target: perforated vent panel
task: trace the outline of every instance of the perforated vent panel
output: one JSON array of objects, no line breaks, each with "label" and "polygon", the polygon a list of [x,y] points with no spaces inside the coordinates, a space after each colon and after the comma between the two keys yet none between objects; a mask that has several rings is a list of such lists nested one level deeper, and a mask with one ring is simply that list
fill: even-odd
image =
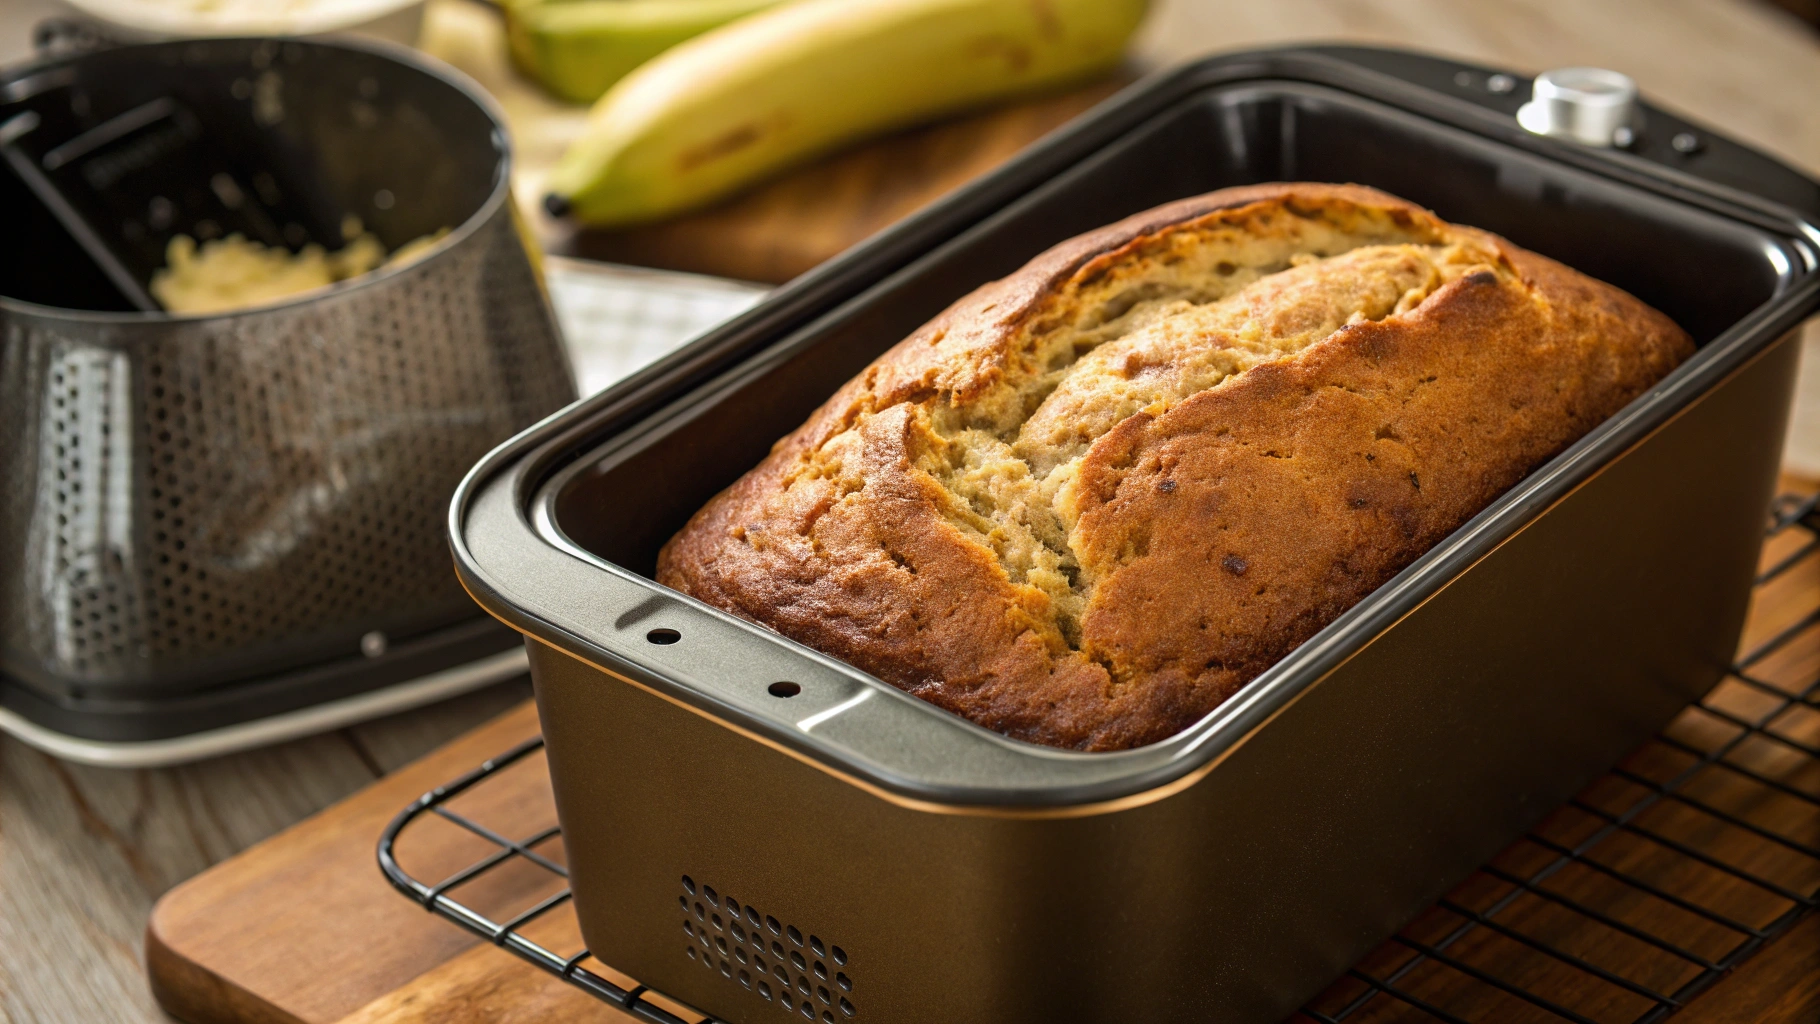
[{"label": "perforated vent panel", "polygon": [[368,632],[405,636],[473,614],[451,571],[444,527],[448,499],[462,476],[487,450],[573,397],[573,385],[545,301],[504,206],[474,236],[396,276],[297,305],[225,318],[170,322],[110,322],[9,314],[0,371],[0,451],[7,477],[0,515],[0,628],[8,674],[78,690],[146,693],[199,687],[265,670],[353,655]]},{"label": "perforated vent panel", "polygon": [[805,1020],[828,1024],[857,1017],[849,952],[843,947],[739,901],[736,897],[683,875],[679,897],[685,956],[761,1001]]}]

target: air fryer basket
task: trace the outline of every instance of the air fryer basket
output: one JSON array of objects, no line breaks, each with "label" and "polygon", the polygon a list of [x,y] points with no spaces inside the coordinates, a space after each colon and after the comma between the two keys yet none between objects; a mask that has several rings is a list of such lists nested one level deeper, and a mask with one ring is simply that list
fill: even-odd
[{"label": "air fryer basket", "polygon": [[[1788,333],[1815,305],[1820,234],[1800,213],[1737,190],[1747,168],[1778,198],[1811,196],[1812,183],[1713,136],[1715,186],[1698,165],[1656,166],[1649,133],[1637,154],[1599,154],[1524,135],[1495,98],[1447,89],[1486,71],[1384,52],[1284,51],[1213,59],[1138,86],[980,183],[797,284],[691,349],[500,448],[468,476],[450,515],[458,571],[482,605],[527,635],[579,920],[592,954],[650,986],[730,1021],[774,1018],[778,1004],[816,1020],[1103,1020],[1126,1012],[1134,995],[1161,1019],[1275,1020],[1718,679],[1737,639],[1781,442],[1795,353]],[[1086,755],[1016,743],[935,709],[845,666],[650,582],[656,549],[685,518],[869,360],[960,294],[1068,236],[1169,199],[1248,181],[1351,180],[1390,190],[1620,285],[1679,320],[1701,347],[1687,363],[1188,731],[1138,751]],[[1651,133],[1679,122],[1650,110]]]},{"label": "air fryer basket", "polygon": [[437,523],[460,476],[485,450],[573,398],[573,386],[541,284],[518,231],[508,193],[509,149],[492,110],[467,86],[400,51],[310,42],[211,39],[101,50],[34,67],[7,82],[0,119],[34,104],[93,122],[169,94],[191,107],[250,165],[271,168],[292,209],[333,224],[351,213],[391,248],[446,227],[452,234],[422,260],[276,306],[227,315],[185,316],[123,312],[119,298],[18,179],[0,167],[0,206],[26,226],[0,257],[0,453],[8,485],[0,507],[0,658],[6,706],[63,732],[104,739],[146,739],[181,734],[347,695],[501,651],[511,638],[477,615],[451,576]]}]

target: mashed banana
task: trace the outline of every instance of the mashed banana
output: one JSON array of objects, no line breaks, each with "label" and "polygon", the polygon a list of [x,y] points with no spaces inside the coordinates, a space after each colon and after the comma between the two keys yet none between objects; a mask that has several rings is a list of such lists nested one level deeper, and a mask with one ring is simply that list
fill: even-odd
[{"label": "mashed banana", "polygon": [[382,266],[408,263],[422,256],[448,233],[448,228],[403,244],[388,260],[384,244],[372,233],[363,231],[357,219],[342,226],[349,244],[333,253],[314,243],[297,252],[266,246],[237,234],[199,244],[186,234],[173,238],[167,248],[167,266],[156,271],[149,286],[153,295],[168,312],[187,314],[216,313],[260,306],[286,299],[364,274]]}]

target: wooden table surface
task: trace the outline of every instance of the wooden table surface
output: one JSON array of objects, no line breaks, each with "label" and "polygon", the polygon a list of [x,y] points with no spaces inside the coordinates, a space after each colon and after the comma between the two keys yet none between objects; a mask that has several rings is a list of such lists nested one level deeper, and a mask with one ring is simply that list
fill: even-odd
[{"label": "wooden table surface", "polygon": [[[438,707],[257,751],[173,769],[124,771],[64,764],[8,738],[0,738],[0,1021],[168,1021],[150,998],[142,967],[141,936],[151,904],[167,888],[311,813],[523,699],[529,687],[517,680]],[[1820,118],[1813,109],[1820,76],[1820,45],[1809,29],[1751,0],[1504,0],[1496,5],[1444,0],[1160,0],[1139,42],[1145,63],[1173,62],[1199,53],[1301,39],[1347,40],[1430,49],[1520,69],[1591,63],[1623,69],[1652,97],[1820,174]],[[51,0],[0,1],[0,61],[21,55],[31,23],[52,9]],[[491,15],[466,0],[432,0],[425,39],[460,39],[463,20]],[[560,116],[543,135],[516,139],[529,175],[566,142]],[[493,53],[447,53],[480,79],[503,74]],[[545,102],[530,92],[501,85],[508,111]],[[1810,328],[1810,382],[1820,367],[1820,345]],[[1803,427],[1820,441],[1820,421]]]},{"label": "wooden table surface", "polygon": [[[1807,628],[1752,666],[1753,686],[1728,680],[1662,732],[1702,752],[1733,743],[1731,765],[1762,773],[1763,782],[1719,768],[1691,769],[1687,750],[1659,742],[1639,745],[1615,772],[1598,780],[1487,863],[1528,878],[1552,859],[1542,838],[1581,848],[1576,866],[1555,865],[1550,883],[1525,896],[1482,869],[1402,930],[1403,939],[1431,944],[1461,927],[1465,911],[1496,913],[1499,923],[1447,942],[1451,962],[1506,980],[1594,1020],[1633,1020],[1649,1005],[1645,997],[1538,953],[1516,935],[1595,960],[1601,970],[1660,992],[1676,991],[1701,973],[1696,964],[1602,926],[1591,914],[1605,914],[1666,943],[1721,958],[1741,937],[1713,932],[1708,922],[1588,867],[1601,864],[1736,920],[1766,924],[1794,907],[1782,894],[1709,867],[1723,862],[1790,890],[1807,891],[1820,881],[1820,858],[1765,839],[1768,834],[1811,849],[1820,825],[1811,803],[1783,798],[1775,785],[1811,793],[1820,761],[1787,748],[1740,743],[1715,712],[1775,724],[1774,735],[1799,744],[1820,740],[1820,715],[1773,713],[1769,692],[1796,694],[1812,682],[1820,654],[1820,632]],[[159,901],[147,932],[149,970],[161,1002],[195,1024],[631,1024],[633,1019],[397,895],[373,867],[375,835],[417,796],[538,735],[538,715],[528,702],[322,812],[177,887]],[[1687,1008],[1686,1024],[1814,1024],[1820,998],[1820,915],[1811,915]],[[1808,618],[1820,599],[1820,562],[1809,530],[1794,526],[1769,540],[1758,564],[1786,569],[1755,589],[1740,649],[1751,650]],[[544,752],[534,752],[442,806],[498,836],[541,836],[558,822]],[[1412,948],[1394,940],[1359,959],[1358,968],[1462,1019],[1511,1021],[1509,995],[1442,963],[1411,964]],[[428,884],[454,876],[499,848],[442,818],[423,814],[400,833],[392,852],[401,871]],[[515,857],[444,890],[445,895],[497,922],[546,903],[565,883],[541,868]],[[564,959],[584,949],[573,902],[553,905],[514,931]],[[1398,999],[1377,997],[1348,1019],[1358,1024],[1396,1024],[1428,1019]],[[1699,801],[1701,809],[1668,801],[1646,809],[1640,780],[1681,780],[1675,793]],[[1362,994],[1358,977],[1345,977],[1309,1004],[1332,1013]],[[1602,814],[1621,814],[1640,831],[1588,842]],[[626,990],[661,978],[632,979],[591,958],[584,969]],[[566,844],[558,836],[531,844],[538,856],[568,864]],[[1536,896],[1541,890],[1569,897],[1584,913]]]}]

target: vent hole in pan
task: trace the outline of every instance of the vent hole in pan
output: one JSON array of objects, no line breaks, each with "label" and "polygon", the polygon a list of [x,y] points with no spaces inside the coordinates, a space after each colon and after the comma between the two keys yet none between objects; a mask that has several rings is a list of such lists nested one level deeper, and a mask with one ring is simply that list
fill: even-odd
[{"label": "vent hole in pan", "polygon": [[674,629],[661,628],[652,630],[647,633],[647,640],[653,644],[662,645],[671,645],[677,643],[681,638],[680,633]]},{"label": "vent hole in pan", "polygon": [[[681,876],[687,895],[679,896],[685,934],[695,942],[684,947],[685,956],[699,962],[765,1000],[779,1004],[786,1012],[800,1012],[807,1021],[828,1024],[858,1015],[855,1005],[842,993],[852,993],[854,982],[844,971],[834,972],[824,959],[845,967],[849,956],[844,949],[769,916],[729,895],[723,896],[710,885],[697,886],[689,876]],[[726,920],[689,898],[697,892],[708,904],[725,912]],[[800,949],[788,949],[783,941],[768,939],[767,933],[784,938]],[[775,956],[775,963],[766,963],[765,955]],[[689,921],[692,908],[698,923]],[[743,927],[742,918],[752,926]]]},{"label": "vent hole in pan", "polygon": [[[793,697],[801,693],[801,686],[795,682],[781,681],[770,684],[766,691],[775,697],[784,698]],[[793,936],[793,940],[800,944],[800,938]]]}]

